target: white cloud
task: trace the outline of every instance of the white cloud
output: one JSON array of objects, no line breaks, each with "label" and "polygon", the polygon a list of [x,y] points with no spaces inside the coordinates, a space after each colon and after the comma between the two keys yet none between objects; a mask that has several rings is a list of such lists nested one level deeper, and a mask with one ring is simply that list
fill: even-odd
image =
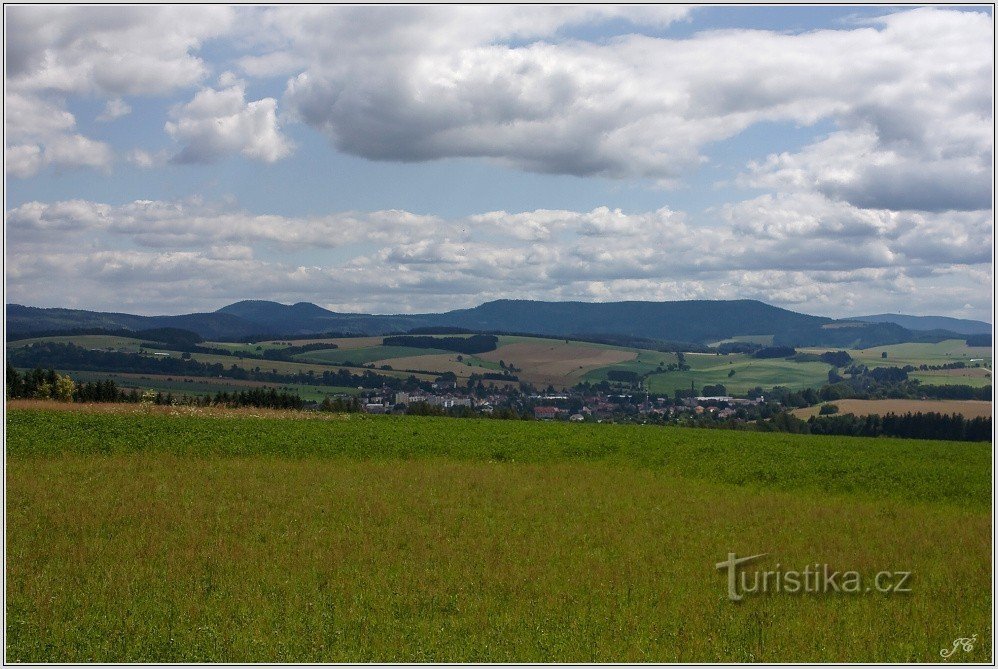
[{"label": "white cloud", "polygon": [[[886,16],[874,27],[789,34],[742,30],[702,32],[688,39],[661,39],[632,35],[597,44],[552,38],[571,18],[519,8],[520,21],[476,7],[470,13],[361,8],[348,11],[274,12],[264,25],[285,35],[288,52],[307,55],[308,68],[290,80],[285,98],[300,119],[326,134],[340,150],[372,159],[414,161],[453,157],[483,157],[535,172],[674,180],[704,161],[703,146],[732,137],[760,121],[778,121],[809,125],[826,118],[869,140],[861,153],[877,152],[885,168],[878,172],[875,163],[848,177],[848,189],[836,195],[863,206],[883,206],[910,198],[913,209],[929,206],[917,198],[920,187],[905,188],[905,179],[890,179],[890,169],[911,177],[929,157],[934,175],[969,172],[973,186],[940,195],[962,208],[979,208],[981,179],[990,178],[990,109],[992,21],[984,13],[921,9]],[[503,44],[502,38],[531,36],[550,38],[521,45]],[[857,170],[849,155],[841,160],[846,169]],[[881,182],[864,189],[869,177]],[[481,21],[468,18],[481,9]]]},{"label": "white cloud", "polygon": [[107,103],[104,110],[97,118],[98,121],[107,122],[115,120],[131,113],[131,107],[120,98],[111,98]]},{"label": "white cloud", "polygon": [[110,121],[130,112],[121,95],[162,95],[198,83],[208,74],[208,66],[193,54],[205,41],[225,33],[232,23],[233,9],[225,7],[123,7],[11,6],[5,12],[7,149],[8,173],[16,177],[31,177],[44,167],[108,169],[114,157],[110,145],[74,132],[76,120],[65,108],[66,95],[107,96],[107,106],[97,120]]},{"label": "white cloud", "polygon": [[117,97],[124,95],[158,95],[195,84],[206,76],[208,68],[193,52],[207,40],[225,33],[233,21],[233,9],[226,7],[170,6],[96,7],[50,6],[13,6],[6,11],[6,38],[7,76],[14,85],[37,91],[101,94]]},{"label": "white cloud", "polygon": [[[183,290],[188,302],[183,309],[206,308],[245,297],[298,300],[303,295],[335,295],[337,308],[392,311],[456,308],[499,297],[546,299],[719,299],[756,298],[805,311],[846,315],[850,312],[925,308],[945,314],[968,301],[982,311],[989,297],[980,289],[981,272],[988,273],[993,232],[990,217],[979,213],[943,214],[862,210],[816,195],[753,199],[721,210],[713,225],[694,225],[685,214],[670,209],[633,213],[602,207],[586,212],[555,210],[489,213],[449,220],[397,210],[339,213],[301,218],[249,213],[229,206],[200,202],[137,201],[117,206],[85,201],[28,203],[7,212],[8,240],[16,269],[8,286],[17,301],[47,290],[64,295],[103,295],[139,303],[141,294],[149,298],[143,309],[169,307],[167,284]],[[41,257],[63,269],[51,275],[28,260]],[[937,295],[959,295],[965,296],[943,305]]]},{"label": "white cloud", "polygon": [[221,90],[205,88],[198,92],[190,102],[174,109],[171,114],[174,120],[166,122],[166,132],[185,145],[175,160],[181,163],[199,163],[212,162],[227,155],[240,154],[248,158],[264,162],[274,162],[290,155],[294,144],[279,130],[276,109],[276,100],[269,98],[249,102],[245,101],[245,83],[233,78],[230,72],[220,78]]},{"label": "white cloud", "polygon": [[34,175],[44,168],[50,166],[60,169],[71,169],[85,167],[108,170],[115,158],[111,147],[107,144],[84,136],[76,132],[76,121],[74,116],[60,107],[34,95],[14,92],[8,92],[5,105],[7,146],[5,152],[8,175],[17,178],[26,178]]}]

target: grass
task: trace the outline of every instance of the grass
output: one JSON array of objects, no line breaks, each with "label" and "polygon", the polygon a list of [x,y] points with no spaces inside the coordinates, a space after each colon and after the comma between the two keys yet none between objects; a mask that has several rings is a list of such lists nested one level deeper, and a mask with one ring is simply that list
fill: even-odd
[{"label": "grass", "polygon": [[[849,354],[859,363],[872,367],[880,366],[929,365],[938,365],[961,361],[969,363],[970,360],[980,358],[990,364],[992,360],[992,349],[988,347],[968,347],[965,341],[953,339],[935,343],[905,343],[858,350],[848,350]],[[809,352],[820,352],[833,349],[818,348],[800,349]],[[887,358],[882,357],[882,353],[887,353]]]},{"label": "grass", "polygon": [[[227,369],[234,365],[238,368],[250,370],[259,369],[266,372],[273,371],[283,374],[308,373],[310,371],[320,376],[324,371],[336,371],[344,368],[352,374],[359,375],[364,373],[365,369],[354,367],[348,367],[311,363],[260,359],[234,356],[194,353],[191,357],[196,361],[212,364],[220,363]],[[381,375],[407,378],[411,374],[394,371],[383,371],[377,368],[375,372]],[[433,379],[433,375],[415,374],[418,378]],[[171,357],[179,357],[181,353],[171,352]]]},{"label": "grass", "polygon": [[450,352],[440,349],[434,349],[399,346],[374,346],[361,348],[317,350],[295,355],[293,359],[305,362],[310,362],[322,364],[342,364],[347,361],[356,364],[365,364],[388,359],[427,355],[446,354]]},{"label": "grass", "polygon": [[113,380],[119,388],[126,390],[136,389],[140,391],[150,390],[177,395],[194,396],[214,395],[219,392],[233,393],[254,388],[266,387],[297,394],[305,400],[320,400],[329,395],[347,394],[356,395],[361,391],[356,387],[348,387],[281,383],[176,375],[160,375],[87,371],[59,370],[61,373],[68,374],[77,382],[99,381],[109,379]]},{"label": "grass", "polygon": [[[802,363],[781,359],[759,359],[746,356],[696,356],[688,353],[686,357],[692,369],[688,371],[652,374],[647,381],[649,392],[671,393],[677,390],[688,390],[692,381],[698,393],[708,384],[723,384],[729,393],[743,393],[758,386],[765,389],[779,385],[795,390],[811,387],[819,387],[827,382],[829,364],[817,362]],[[734,375],[728,376],[733,371]]]},{"label": "grass", "polygon": [[72,335],[67,336],[44,337],[18,340],[10,342],[6,345],[12,349],[26,346],[36,343],[71,343],[89,349],[99,349],[103,350],[110,349],[128,352],[138,352],[141,344],[147,341],[142,339],[107,335]]},{"label": "grass", "polygon": [[[301,420],[250,417],[247,412],[142,411],[119,414],[12,408],[8,413],[7,522],[7,660],[13,662],[180,661],[935,661],[955,637],[978,633],[978,646],[961,660],[990,660],[990,445],[881,439],[846,439],[605,425],[599,426],[400,417],[310,416]],[[800,567],[818,561],[871,574],[882,569],[914,571],[910,595],[769,595],[728,602],[723,576],[712,567],[728,553],[771,553],[774,562]]]},{"label": "grass", "polygon": [[[990,370],[981,375],[971,375],[965,370],[933,370],[935,371],[917,372],[913,372],[909,373],[909,378],[919,380],[922,384],[941,385],[966,385],[974,387],[983,387],[990,386],[994,383],[991,377]],[[951,373],[955,371],[964,372],[962,373]]]}]

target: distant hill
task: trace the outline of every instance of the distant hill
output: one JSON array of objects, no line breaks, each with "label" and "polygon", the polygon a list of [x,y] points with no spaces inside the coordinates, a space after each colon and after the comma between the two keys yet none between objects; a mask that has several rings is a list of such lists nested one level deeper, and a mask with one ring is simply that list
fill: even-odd
[{"label": "distant hill", "polygon": [[88,328],[143,330],[158,328],[175,328],[192,331],[207,339],[244,336],[255,333],[253,324],[239,318],[219,312],[190,314],[170,316],[144,316],[120,313],[53,308],[45,309],[13,304],[8,304],[6,310],[8,332],[21,333]]},{"label": "distant hill", "polygon": [[168,316],[146,316],[65,309],[42,309],[12,304],[7,306],[7,326],[10,334],[86,328],[128,329],[179,328],[194,332],[206,339],[233,339],[259,335],[287,336],[331,332],[379,335],[403,333],[426,328],[459,328],[470,331],[587,337],[614,336],[666,342],[704,343],[745,335],[772,335],[775,344],[796,346],[823,345],[848,348],[959,337],[954,331],[914,331],[893,323],[843,321],[795,312],[752,300],[702,300],[659,302],[636,301],[600,303],[497,300],[471,308],[440,313],[385,315],[334,312],[308,302],[286,305],[271,301],[249,300],[228,305],[215,312]]},{"label": "distant hill", "polygon": [[295,335],[324,332],[379,334],[405,333],[410,329],[433,324],[419,317],[377,315],[333,312],[311,303],[303,302],[287,305],[269,301],[249,300],[235,303],[219,309],[216,313],[237,317],[255,325],[254,334],[266,333]]},{"label": "distant hill", "polygon": [[991,324],[980,321],[937,316],[917,316],[897,314],[877,314],[879,315],[859,316],[848,319],[873,323],[893,323],[909,330],[920,331],[945,330],[961,334],[990,334],[992,330]]},{"label": "distant hill", "polygon": [[832,321],[828,318],[801,314],[752,300],[716,301],[703,300],[662,302],[635,301],[599,303],[571,302],[548,302],[521,300],[497,300],[471,309],[451,311],[437,316],[439,323],[478,330],[526,332],[553,335],[617,334],[663,340],[702,342],[718,340],[739,335],[765,335],[791,327],[816,326]]}]

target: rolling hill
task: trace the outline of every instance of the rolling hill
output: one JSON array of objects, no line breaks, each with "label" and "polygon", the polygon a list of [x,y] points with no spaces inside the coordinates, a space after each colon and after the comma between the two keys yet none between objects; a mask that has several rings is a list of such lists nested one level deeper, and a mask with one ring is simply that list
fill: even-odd
[{"label": "rolling hill", "polygon": [[859,316],[849,319],[871,323],[893,323],[909,330],[918,331],[945,330],[960,334],[990,334],[992,330],[991,324],[982,321],[936,316],[917,316],[898,314],[877,314],[879,315]]},{"label": "rolling hill", "polygon": [[917,341],[933,341],[960,337],[953,331],[916,331],[891,322],[836,321],[829,318],[799,313],[753,300],[703,300],[660,302],[633,301],[600,303],[497,300],[471,308],[438,313],[384,315],[334,312],[308,302],[289,305],[260,300],[247,300],[228,305],[214,312],[167,316],[150,316],[65,309],[43,309],[13,304],[7,305],[7,329],[13,334],[86,328],[131,329],[182,328],[214,340],[235,339],[256,335],[292,336],[335,332],[339,333],[381,335],[407,332],[415,328],[461,328],[469,331],[523,333],[561,337],[631,337],[670,342],[705,343],[739,336],[770,335],[775,343],[789,345],[825,345],[852,348]]}]

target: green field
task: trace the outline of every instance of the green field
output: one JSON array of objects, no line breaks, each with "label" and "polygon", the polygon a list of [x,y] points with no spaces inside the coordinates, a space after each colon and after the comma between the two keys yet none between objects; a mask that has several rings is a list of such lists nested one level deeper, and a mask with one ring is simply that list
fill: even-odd
[{"label": "green field", "polygon": [[195,396],[212,395],[219,392],[232,393],[259,387],[266,387],[297,394],[303,399],[320,401],[327,396],[344,394],[357,395],[360,391],[355,387],[347,387],[298,384],[294,385],[218,378],[140,374],[126,374],[110,372],[58,370],[60,373],[67,374],[77,382],[90,382],[111,379],[120,388],[127,391],[133,389],[141,391],[151,390],[181,396],[191,395]]},{"label": "green field", "polygon": [[[345,369],[353,374],[364,374],[364,369],[353,367],[341,367],[325,364],[262,359],[232,356],[198,353],[193,353],[191,359],[210,364],[218,363],[228,368],[234,365],[239,368],[250,370],[258,368],[263,371],[275,371],[282,374],[311,373],[320,375],[327,370],[334,371]],[[375,370],[382,375],[408,378],[411,373]],[[420,378],[432,378],[431,375],[414,374]],[[172,357],[178,357],[182,354],[173,352]]]},{"label": "green field", "polygon": [[[653,427],[394,417],[302,415],[300,419],[252,418],[234,411],[209,417],[178,409],[117,414],[28,409],[10,405],[7,428],[7,662],[161,661],[483,661],[936,661],[956,637],[978,634],[978,644],[960,661],[991,661],[991,444],[802,436]],[[771,555],[759,568],[824,563],[869,575],[881,570],[913,571],[910,594],[763,594],[728,602],[724,576],[713,567],[729,553]]]},{"label": "green field", "polygon": [[[848,350],[849,354],[859,363],[872,367],[876,366],[937,365],[961,361],[967,363],[973,359],[982,359],[990,366],[992,359],[992,349],[988,347],[967,347],[965,340],[947,340],[939,343],[904,343],[858,350]],[[820,352],[834,349],[816,348],[805,348],[801,351]],[[887,358],[883,357],[883,353],[887,353]]]},{"label": "green field", "polygon": [[811,387],[819,387],[827,382],[830,364],[818,362],[801,363],[782,359],[761,359],[738,355],[719,356],[686,354],[686,358],[692,369],[688,371],[658,373],[648,377],[647,384],[649,392],[672,393],[676,390],[688,390],[692,381],[698,393],[708,384],[723,384],[729,393],[740,394],[758,386],[765,389],[780,385],[795,390]]},{"label": "green field", "polygon": [[387,359],[415,356],[451,353],[447,350],[397,346],[373,346],[368,347],[349,349],[329,349],[312,351],[295,355],[294,359],[299,361],[334,365],[349,362],[355,364],[364,364]]},{"label": "green field", "polygon": [[110,349],[127,352],[138,352],[142,343],[147,340],[125,337],[105,335],[73,335],[71,336],[62,336],[35,338],[12,341],[7,344],[8,348],[16,348],[42,342],[61,343],[71,343],[85,348],[106,350]]},{"label": "green field", "polygon": [[983,376],[972,376],[956,375],[942,371],[928,371],[924,372],[910,372],[909,378],[919,380],[922,384],[943,385],[966,385],[974,387],[983,387],[992,385],[993,381],[989,373]]}]

